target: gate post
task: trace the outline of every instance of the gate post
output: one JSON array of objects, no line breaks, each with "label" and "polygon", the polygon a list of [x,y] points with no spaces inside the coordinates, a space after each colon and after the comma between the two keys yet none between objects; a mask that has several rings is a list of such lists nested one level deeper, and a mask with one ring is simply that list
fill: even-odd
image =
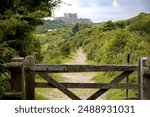
[{"label": "gate post", "polygon": [[9,99],[22,99],[23,97],[22,84],[23,86],[22,82],[23,76],[22,72],[24,64],[24,58],[22,57],[15,57],[17,58],[12,58],[10,63],[7,63],[4,65],[6,69],[8,69],[11,73],[11,92],[5,92],[4,94],[4,98]]},{"label": "gate post", "polygon": [[148,64],[148,60],[150,60],[150,58],[144,57],[140,59],[140,65],[139,63],[140,69],[140,88],[141,86],[140,90],[141,88],[140,94],[141,92],[141,99],[144,100],[150,100],[150,66],[148,66],[147,62]]},{"label": "gate post", "polygon": [[[21,70],[22,68],[18,70],[14,69],[11,70],[11,88],[13,92],[21,92],[22,90],[22,71]],[[23,65],[24,58],[22,57],[15,57],[17,58],[12,58],[11,61],[12,64],[16,64],[17,65],[18,64],[19,66],[19,63],[21,68]]]},{"label": "gate post", "polygon": [[[35,75],[34,71],[26,70],[25,71],[25,99],[28,100],[34,100],[35,90],[35,85],[34,87],[35,81]],[[35,60],[33,56],[27,56],[25,59],[25,67],[28,66],[34,66],[35,64]]]}]

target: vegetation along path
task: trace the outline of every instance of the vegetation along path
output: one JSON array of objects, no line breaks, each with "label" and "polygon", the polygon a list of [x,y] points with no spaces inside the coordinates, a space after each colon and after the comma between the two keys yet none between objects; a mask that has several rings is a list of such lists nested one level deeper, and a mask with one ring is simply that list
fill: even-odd
[{"label": "vegetation along path", "polygon": [[[92,83],[95,81],[91,79],[93,78],[91,77],[94,77],[95,73],[91,73],[87,72],[89,73],[62,73],[58,75],[63,78],[60,79],[64,79],[61,81],[65,82],[80,83]],[[43,92],[42,95],[46,96],[49,100],[53,100],[53,99],[57,100],[61,99],[59,100],[69,100],[70,98],[58,90],[56,89],[49,89],[51,90],[46,90],[45,95]],[[78,64],[82,65],[86,64],[86,57],[85,52],[84,54],[82,48],[79,48],[76,53],[72,58],[72,59],[68,61],[65,63],[63,64]],[[97,89],[68,89],[70,90],[82,99],[86,99],[87,98],[95,92],[96,92]],[[104,99],[104,96],[100,97],[97,99]]]}]

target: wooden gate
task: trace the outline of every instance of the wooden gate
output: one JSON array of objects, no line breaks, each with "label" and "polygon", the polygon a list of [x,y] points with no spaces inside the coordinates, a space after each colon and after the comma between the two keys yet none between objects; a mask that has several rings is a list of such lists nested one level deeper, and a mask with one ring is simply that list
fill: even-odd
[{"label": "wooden gate", "polygon": [[[30,56],[28,56],[24,59],[25,58],[13,58],[10,63],[8,63],[4,65],[11,73],[11,87],[12,91],[10,92],[6,92],[5,95],[7,97],[15,97],[18,99],[33,100],[34,98],[35,88],[45,88],[43,87],[50,88],[57,88],[69,97],[74,100],[80,100],[80,98],[75,94],[71,92],[68,88],[95,88],[100,89],[86,99],[89,100],[94,100],[106,92],[110,89],[137,89],[138,93],[137,99],[150,99],[150,67],[148,64],[149,58],[145,57],[138,60],[138,64],[134,65],[35,65],[35,61],[34,57]],[[107,72],[109,71],[114,71],[112,72],[118,71],[122,72],[110,82],[108,83],[62,83],[58,82],[47,73],[57,73],[86,72]],[[133,73],[133,72],[137,72],[136,83],[134,84],[124,84],[120,83],[123,79],[127,78],[129,75]],[[35,74],[37,74],[47,81],[47,83],[36,83],[35,80]]]}]

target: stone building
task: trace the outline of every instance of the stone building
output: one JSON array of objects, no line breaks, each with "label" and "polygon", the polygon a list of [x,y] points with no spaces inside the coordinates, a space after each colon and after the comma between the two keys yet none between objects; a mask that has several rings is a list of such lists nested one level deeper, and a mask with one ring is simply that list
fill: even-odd
[{"label": "stone building", "polygon": [[77,13],[64,13],[64,16],[62,17],[56,17],[53,19],[57,20],[61,20],[66,24],[70,24],[83,23],[88,23],[89,24],[93,22],[89,19],[85,18],[78,18]]}]

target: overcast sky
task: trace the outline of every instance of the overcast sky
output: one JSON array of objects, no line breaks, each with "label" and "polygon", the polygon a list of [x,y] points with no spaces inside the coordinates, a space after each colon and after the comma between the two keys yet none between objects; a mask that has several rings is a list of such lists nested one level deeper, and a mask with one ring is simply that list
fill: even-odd
[{"label": "overcast sky", "polygon": [[56,17],[63,16],[64,13],[77,13],[79,18],[89,18],[94,22],[99,22],[111,20],[113,21],[118,20],[127,19],[137,15],[141,12],[143,12],[150,13],[150,0],[62,0],[67,4],[62,4],[60,7],[55,10],[54,15]]}]

